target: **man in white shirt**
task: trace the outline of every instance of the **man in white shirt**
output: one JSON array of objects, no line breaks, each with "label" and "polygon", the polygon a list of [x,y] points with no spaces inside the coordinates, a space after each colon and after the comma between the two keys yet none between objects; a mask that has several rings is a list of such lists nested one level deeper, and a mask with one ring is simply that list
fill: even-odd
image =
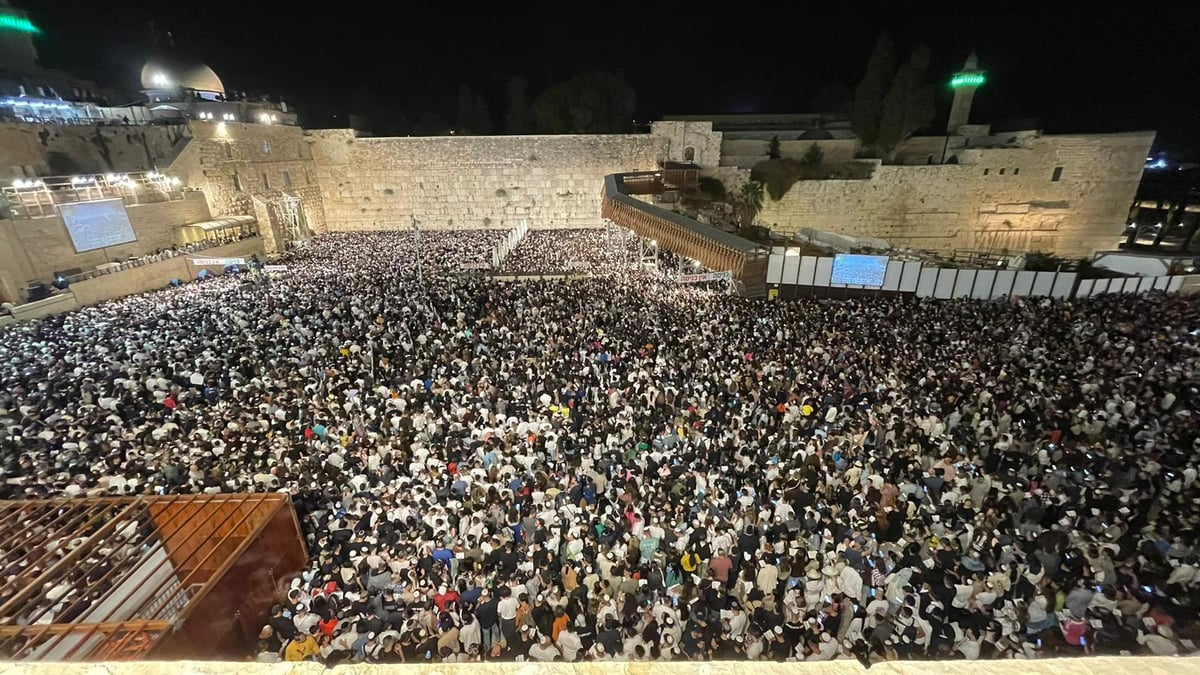
[{"label": "man in white shirt", "polygon": [[549,662],[558,659],[562,656],[558,647],[552,641],[550,635],[541,635],[539,641],[530,647],[528,656],[531,660],[539,662]]},{"label": "man in white shirt", "polygon": [[559,633],[557,644],[561,652],[562,660],[568,662],[572,662],[576,660],[583,646],[580,637],[568,626]]},{"label": "man in white shirt", "polygon": [[1137,639],[1138,643],[1145,646],[1151,653],[1157,656],[1173,656],[1178,654],[1178,645],[1173,641],[1174,633],[1170,628],[1165,626],[1160,626],[1156,633],[1139,632]]}]

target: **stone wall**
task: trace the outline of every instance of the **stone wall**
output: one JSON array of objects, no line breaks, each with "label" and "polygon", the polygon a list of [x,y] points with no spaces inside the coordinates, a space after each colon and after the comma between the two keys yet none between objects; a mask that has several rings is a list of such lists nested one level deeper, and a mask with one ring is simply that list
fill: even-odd
[{"label": "stone wall", "polygon": [[[190,255],[176,257],[73,283],[70,288],[81,307],[134,294],[164,288],[174,279],[185,281],[195,278],[201,268],[193,266],[187,261],[194,257],[219,258],[241,257],[248,258],[256,254],[263,255],[263,243],[261,238],[251,238],[212,248]],[[213,275],[219,275],[224,271],[222,266],[205,266]]]},{"label": "stone wall", "polygon": [[15,302],[19,292],[31,280],[52,281],[54,271],[78,268],[87,271],[109,261],[144,255],[178,244],[178,230],[181,225],[210,220],[209,210],[203,194],[198,191],[185,191],[183,200],[127,206],[127,213],[138,240],[122,245],[81,253],[77,253],[60,216],[0,221],[0,298]]},{"label": "stone wall", "polygon": [[[651,134],[665,140],[665,146],[662,157],[668,160],[680,162],[691,161],[703,167],[715,167],[721,162],[723,150],[723,133],[713,131],[712,122],[686,121],[660,121],[651,123]],[[687,158],[691,148],[691,159]]]},{"label": "stone wall", "polygon": [[412,215],[427,229],[513,228],[525,219],[533,229],[601,226],[600,201],[603,175],[624,171],[653,170],[664,147],[664,140],[650,135],[597,135],[392,138],[358,138],[349,130],[309,132],[329,230],[383,230],[409,228]]},{"label": "stone wall", "polygon": [[[827,163],[843,163],[854,159],[860,142],[855,138],[843,139],[803,140],[780,140],[780,153],[782,157],[801,160],[814,144],[823,152],[823,161]],[[722,143],[720,162],[722,166],[733,166],[752,168],[756,163],[768,159],[770,140],[748,139],[727,139]]]},{"label": "stone wall", "polygon": [[185,126],[85,126],[47,125],[9,122],[0,124],[0,181],[7,183],[16,178],[90,173],[146,171],[163,168],[187,144],[188,132]]},{"label": "stone wall", "polygon": [[260,221],[259,226],[269,250],[275,250],[284,237],[271,206],[286,194],[301,197],[308,231],[315,233],[327,231],[310,143],[302,129],[293,126],[194,121],[189,125],[191,141],[170,166],[170,171],[187,185],[203,188],[214,216],[241,214],[256,215],[255,200],[261,201],[260,212],[272,215],[272,220]]},{"label": "stone wall", "polygon": [[797,182],[779,202],[767,199],[757,221],[785,233],[806,227],[848,235],[878,237],[888,240],[893,246],[946,252],[957,248],[1020,251],[1051,251],[1064,256],[1082,256],[1114,246],[1123,229],[1154,134],[1150,131],[1124,134],[1044,136],[1032,140],[1027,148],[973,149],[960,152],[961,160],[970,164],[923,166],[880,166],[868,180],[818,180]]}]

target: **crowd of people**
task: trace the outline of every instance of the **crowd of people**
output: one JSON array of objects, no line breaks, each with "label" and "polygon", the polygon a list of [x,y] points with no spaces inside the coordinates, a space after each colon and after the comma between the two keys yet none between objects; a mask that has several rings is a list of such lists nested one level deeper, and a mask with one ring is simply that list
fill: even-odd
[{"label": "crowd of people", "polygon": [[504,262],[500,271],[509,274],[558,274],[585,273],[595,269],[622,268],[638,263],[639,249],[638,238],[627,230],[614,228],[540,229],[530,230]]},{"label": "crowd of people", "polygon": [[[0,345],[0,436],[4,498],[278,491],[291,495],[312,555],[304,572],[282,582],[253,659],[338,663],[631,660],[856,660],[1018,658],[1091,653],[1176,654],[1192,652],[1200,576],[1197,565],[1200,302],[1164,294],[1110,295],[1082,300],[935,301],[896,297],[834,301],[749,300],[676,283],[671,276],[627,267],[575,280],[507,282],[456,272],[492,240],[479,233],[402,232],[322,236],[286,254],[287,271],[257,285],[221,277],[6,327]],[[512,264],[608,259],[595,237],[558,232],[528,236]],[[55,614],[81,613],[82,592],[52,607]],[[6,568],[21,553],[3,551]]]}]

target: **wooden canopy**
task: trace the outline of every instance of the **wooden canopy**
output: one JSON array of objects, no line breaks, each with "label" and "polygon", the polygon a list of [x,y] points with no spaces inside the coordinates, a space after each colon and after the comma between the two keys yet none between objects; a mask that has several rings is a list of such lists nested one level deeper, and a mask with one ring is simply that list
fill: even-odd
[{"label": "wooden canopy", "polygon": [[[236,651],[252,641],[282,579],[302,568],[307,556],[290,498],[283,493],[0,501],[0,563],[5,567],[0,583],[0,653],[14,660],[129,660],[149,654],[199,658],[237,657]],[[192,653],[204,643],[208,650]]]}]

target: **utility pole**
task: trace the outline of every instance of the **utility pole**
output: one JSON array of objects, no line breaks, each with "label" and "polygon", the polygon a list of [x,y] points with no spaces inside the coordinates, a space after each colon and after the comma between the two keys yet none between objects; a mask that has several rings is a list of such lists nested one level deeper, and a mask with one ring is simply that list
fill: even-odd
[{"label": "utility pole", "polygon": [[423,281],[422,264],[421,232],[418,226],[418,222],[414,215],[411,216],[411,224],[414,235],[416,250],[417,274],[419,282]]}]

